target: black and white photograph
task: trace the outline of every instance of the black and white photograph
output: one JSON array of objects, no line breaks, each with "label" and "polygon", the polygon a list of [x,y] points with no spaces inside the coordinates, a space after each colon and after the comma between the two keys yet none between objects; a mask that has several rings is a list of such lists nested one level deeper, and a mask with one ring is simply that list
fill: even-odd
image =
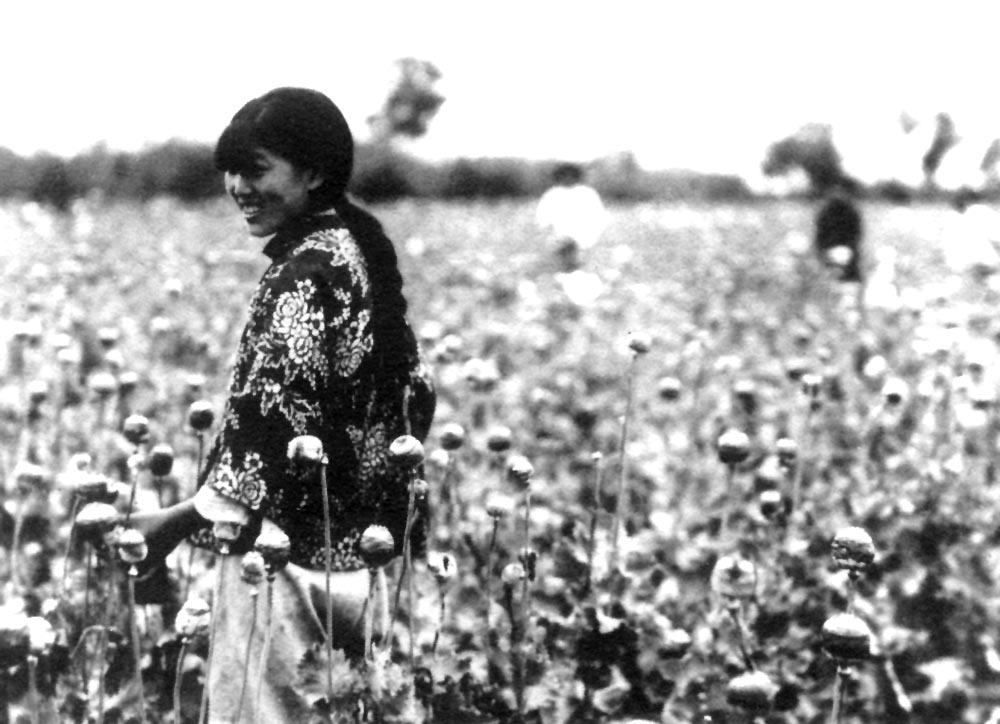
[{"label": "black and white photograph", "polygon": [[0,150],[0,724],[1000,724],[1000,6],[986,2],[639,1],[373,2],[48,0],[3,10]]}]

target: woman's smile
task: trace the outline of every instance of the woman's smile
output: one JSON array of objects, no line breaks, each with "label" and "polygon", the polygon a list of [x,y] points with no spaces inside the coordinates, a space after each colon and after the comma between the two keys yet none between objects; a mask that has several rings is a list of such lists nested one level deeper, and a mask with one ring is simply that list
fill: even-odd
[{"label": "woman's smile", "polygon": [[249,169],[230,170],[225,173],[225,186],[242,213],[251,235],[259,237],[272,235],[291,221],[305,213],[309,205],[309,193],[322,183],[322,178],[308,169],[300,169],[285,159],[263,148],[259,148],[254,151],[253,164]]}]

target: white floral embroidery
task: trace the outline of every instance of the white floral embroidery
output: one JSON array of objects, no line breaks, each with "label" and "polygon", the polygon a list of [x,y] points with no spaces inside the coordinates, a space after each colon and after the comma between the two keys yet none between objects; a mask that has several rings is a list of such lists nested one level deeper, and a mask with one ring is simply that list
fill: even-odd
[{"label": "white floral embroidery", "polygon": [[[289,478],[285,453],[288,440],[300,434],[329,435],[335,464],[351,474],[331,488],[330,503],[336,519],[350,524],[333,526],[334,569],[346,570],[364,567],[357,553],[358,529],[375,520],[402,534],[406,508],[405,484],[389,468],[386,461],[388,442],[404,430],[401,394],[384,396],[373,391],[370,378],[362,374],[373,347],[370,284],[360,246],[345,228],[319,230],[300,240],[290,239],[273,255],[274,260],[252,301],[249,321],[242,335],[233,370],[231,392],[211,462],[209,482],[221,492],[260,511],[286,530],[292,539],[293,560],[301,565],[322,566],[324,553],[322,524],[317,522],[318,491]],[[433,410],[433,394],[411,396],[410,419],[423,419],[428,428]],[[413,389],[430,387],[416,350],[411,351]],[[332,413],[342,428],[336,428],[327,415]]]},{"label": "white floral embroidery", "polygon": [[365,356],[372,350],[373,340],[370,329],[370,313],[366,310],[358,314],[342,332],[335,349],[335,358],[333,364],[334,372],[342,377],[349,377],[355,373],[363,361]]},{"label": "white floral embroidery", "polygon": [[222,454],[214,472],[213,487],[222,494],[238,501],[255,510],[259,508],[266,495],[266,485],[262,477],[263,462],[257,452],[247,452],[239,465],[234,465],[232,450],[227,450]]},{"label": "white floral embroidery", "polygon": [[311,236],[309,240],[296,249],[296,255],[307,249],[320,249],[329,255],[329,265],[333,267],[347,267],[353,285],[358,287],[364,295],[368,293],[370,284],[363,255],[357,242],[346,228],[339,228],[319,232]]}]

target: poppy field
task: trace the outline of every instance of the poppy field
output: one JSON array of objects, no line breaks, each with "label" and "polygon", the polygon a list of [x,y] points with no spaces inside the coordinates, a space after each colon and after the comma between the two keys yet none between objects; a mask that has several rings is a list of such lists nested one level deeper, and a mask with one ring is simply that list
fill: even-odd
[{"label": "poppy field", "polygon": [[[377,529],[370,535],[372,598],[381,597],[391,615],[365,620],[366,653],[355,661],[320,641],[302,653],[297,690],[310,698],[316,722],[938,723],[1000,721],[1000,561],[997,400],[1000,285],[947,270],[942,253],[947,207],[865,205],[867,255],[893,249],[893,281],[864,295],[837,283],[808,250],[813,208],[802,201],[718,205],[644,204],[611,207],[609,227],[576,273],[562,273],[526,202],[463,204],[407,201],[373,208],[397,246],[411,319],[437,384],[435,425],[422,445],[401,438],[389,454],[412,469],[411,495],[427,499],[427,554],[385,562]],[[217,553],[183,544],[168,557],[168,576],[156,582],[141,572],[146,543],[126,525],[129,514],[189,498],[224,404],[230,365],[249,299],[267,261],[226,202],[117,204],[90,201],[60,216],[33,205],[3,207],[0,300],[0,722],[197,722],[205,713],[202,685],[210,661]],[[248,596],[267,595],[274,548],[263,544],[242,561]],[[248,652],[243,679],[251,703],[257,665]],[[255,721],[250,704],[232,721]]]}]

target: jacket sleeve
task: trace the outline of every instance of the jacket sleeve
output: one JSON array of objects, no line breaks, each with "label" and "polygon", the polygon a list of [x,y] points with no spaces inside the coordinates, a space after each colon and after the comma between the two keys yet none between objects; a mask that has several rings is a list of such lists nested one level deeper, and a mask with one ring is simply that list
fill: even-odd
[{"label": "jacket sleeve", "polygon": [[339,391],[371,350],[371,332],[367,299],[368,281],[359,262],[322,248],[308,247],[286,262],[271,268],[264,276],[251,307],[251,315],[238,350],[230,396],[217,445],[215,465],[207,481],[219,493],[259,513],[266,500],[281,496],[302,497],[287,488],[301,484],[288,468],[287,444],[298,435],[313,435],[323,440],[331,421],[327,417],[330,401],[338,399]]}]

